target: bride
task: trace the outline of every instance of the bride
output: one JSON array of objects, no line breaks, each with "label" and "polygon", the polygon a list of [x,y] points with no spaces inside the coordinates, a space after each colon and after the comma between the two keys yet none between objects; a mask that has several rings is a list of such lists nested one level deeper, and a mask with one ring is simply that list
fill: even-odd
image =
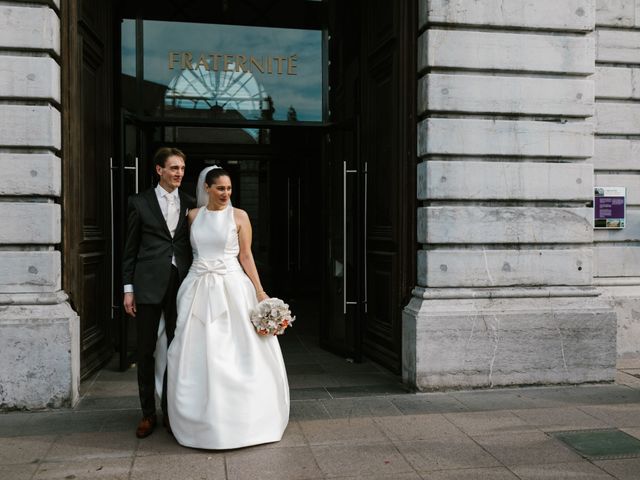
[{"label": "bride", "polygon": [[219,166],[206,168],[200,175],[198,189],[198,208],[189,212],[190,236],[194,259],[190,270],[179,290],[177,300],[178,315],[175,336],[168,351],[167,380],[168,410],[172,433],[180,444],[190,447],[209,449],[230,449],[280,440],[287,425],[289,414],[289,390],[285,368],[277,337],[258,335],[250,320],[249,312],[259,301],[269,298],[262,288],[251,250],[252,233],[250,221],[245,211],[232,207],[230,200],[232,188],[229,174]]}]

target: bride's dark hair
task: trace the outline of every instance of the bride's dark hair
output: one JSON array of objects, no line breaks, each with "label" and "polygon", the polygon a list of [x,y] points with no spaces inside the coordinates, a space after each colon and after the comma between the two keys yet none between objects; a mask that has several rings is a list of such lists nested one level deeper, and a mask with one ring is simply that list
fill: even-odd
[{"label": "bride's dark hair", "polygon": [[226,176],[230,178],[230,174],[222,168],[214,168],[207,172],[205,179],[205,183],[210,187],[214,184],[217,179],[223,176]]}]

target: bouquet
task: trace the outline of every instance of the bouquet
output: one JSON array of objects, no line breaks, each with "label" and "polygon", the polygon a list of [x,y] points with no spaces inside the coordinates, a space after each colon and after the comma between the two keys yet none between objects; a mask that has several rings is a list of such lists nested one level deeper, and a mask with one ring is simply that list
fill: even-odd
[{"label": "bouquet", "polygon": [[250,313],[250,319],[259,334],[266,335],[279,335],[283,334],[286,328],[290,326],[295,320],[295,316],[292,315],[288,304],[284,303],[281,299],[275,298],[267,298],[259,303]]}]

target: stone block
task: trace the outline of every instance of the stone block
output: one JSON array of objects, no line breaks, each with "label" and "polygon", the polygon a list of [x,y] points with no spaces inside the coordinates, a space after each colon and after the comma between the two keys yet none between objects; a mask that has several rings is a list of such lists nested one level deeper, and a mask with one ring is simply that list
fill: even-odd
[{"label": "stone block", "polygon": [[[595,23],[595,9],[594,0],[510,0],[506,2],[502,0],[485,0],[481,1],[455,0],[422,0],[421,5],[421,26],[426,20],[430,23],[509,27],[533,29],[543,29],[567,31],[588,31],[593,30]],[[553,11],[553,15],[548,14]]]},{"label": "stone block", "polygon": [[537,35],[525,33],[481,32],[453,30],[429,29],[418,38],[418,70],[432,67],[531,72],[569,73],[589,75],[595,71],[594,57],[595,53],[594,39],[590,36]]},{"label": "stone block", "polygon": [[421,121],[418,126],[418,155],[423,156],[431,154],[458,155],[477,155],[555,157],[587,158],[593,156],[593,125],[589,122],[580,121],[561,123],[556,122],[444,118],[428,118]]},{"label": "stone block", "polygon": [[631,27],[638,26],[637,13],[640,9],[640,0],[597,0],[596,5],[596,24],[600,26]]},{"label": "stone block", "polygon": [[418,89],[418,113],[429,111],[484,113],[502,113],[551,115],[584,117],[593,116],[594,110],[594,86],[592,80],[574,79],[553,79],[472,75],[429,74],[420,79]]},{"label": "stone block", "polygon": [[59,197],[61,193],[61,159],[53,154],[0,153],[0,170],[3,174],[0,178],[0,195],[37,195]]},{"label": "stone block", "polygon": [[593,239],[593,208],[552,207],[456,206],[431,206],[418,208],[418,226],[417,239],[419,243],[428,244],[502,244],[543,243],[547,244],[564,243],[591,243]]},{"label": "stone block", "polygon": [[419,250],[418,255],[418,285],[426,287],[481,287],[514,286],[565,285],[591,285],[593,277],[593,256],[590,248],[582,249],[561,249],[557,250],[539,249],[498,250],[494,249],[467,249],[463,250],[449,249]]},{"label": "stone block", "polygon": [[0,311],[0,363],[3,367],[0,371],[0,409],[30,409],[53,408],[74,405],[78,399],[79,375],[79,318],[67,303],[53,305],[24,305],[4,306]]},{"label": "stone block", "polygon": [[594,277],[640,277],[640,247],[631,245],[627,245],[621,243],[617,245],[598,245],[594,246]]},{"label": "stone block", "polygon": [[617,352],[619,358],[626,357],[632,357],[636,358],[640,357],[640,285],[632,286],[603,286],[598,288],[601,290],[603,299],[609,302],[611,308],[615,311],[617,318]]},{"label": "stone block", "polygon": [[61,212],[60,205],[51,203],[26,203],[0,202],[0,224],[5,225],[0,231],[0,244],[56,244],[61,242]]},{"label": "stone block", "polygon": [[615,376],[616,356],[616,316],[608,304],[597,297],[579,297],[467,299],[424,299],[413,297],[403,312],[403,368],[405,380],[420,390],[479,387],[613,381]]},{"label": "stone block", "polygon": [[619,99],[640,99],[640,68],[612,67],[596,67],[596,72],[594,76],[596,98]]},{"label": "stone block", "polygon": [[640,64],[640,31],[610,30],[599,30],[596,33],[597,37],[596,61],[604,63]]},{"label": "stone block", "polygon": [[618,174],[609,174],[597,173],[595,177],[595,186],[602,187],[627,187],[626,194],[627,205],[631,205],[636,206],[640,205],[640,175]]},{"label": "stone block", "polygon": [[60,90],[61,72],[58,63],[50,57],[7,56],[0,56],[0,91],[3,97],[15,99],[42,99],[51,100],[60,103]]},{"label": "stone block", "polygon": [[0,251],[0,264],[2,268],[0,272],[0,293],[11,293],[54,292],[61,289],[61,259],[59,251]]},{"label": "stone block", "polygon": [[52,106],[28,105],[15,105],[5,104],[0,106],[0,146],[7,147],[20,147],[61,149],[61,116],[59,111]]},{"label": "stone block", "polygon": [[595,170],[625,170],[629,171],[634,170],[640,171],[640,140],[632,139],[621,139],[595,138],[595,150],[594,155],[591,159],[587,159],[588,162],[592,162]]},{"label": "stone block", "polygon": [[600,101],[596,103],[595,114],[596,131],[598,134],[621,135],[636,135],[640,134],[640,104],[630,103],[624,103],[608,101]]},{"label": "stone block", "polygon": [[26,49],[50,51],[60,55],[60,21],[55,11],[46,6],[26,5],[0,5],[0,49]]},{"label": "stone block", "polygon": [[593,196],[593,165],[580,163],[489,162],[471,161],[434,161],[421,162],[418,166],[417,195],[419,200],[529,200],[563,200],[590,201]]}]

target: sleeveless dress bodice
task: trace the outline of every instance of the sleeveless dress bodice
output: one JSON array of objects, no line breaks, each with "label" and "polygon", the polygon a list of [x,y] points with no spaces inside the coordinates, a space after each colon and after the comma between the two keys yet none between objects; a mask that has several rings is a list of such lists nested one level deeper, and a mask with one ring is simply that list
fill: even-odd
[{"label": "sleeveless dress bodice", "polygon": [[228,449],[277,441],[281,439],[288,422],[290,401],[287,377],[277,336],[265,337],[258,335],[250,321],[250,312],[257,304],[255,288],[238,261],[239,241],[232,205],[220,211],[211,211],[202,206],[191,226],[190,237],[194,259],[188,274],[179,289],[177,300],[178,314],[175,335],[167,354],[167,389],[168,409],[172,432],[178,442],[185,446],[209,449]]},{"label": "sleeveless dress bodice", "polygon": [[201,207],[191,227],[190,236],[194,259],[201,258],[205,260],[214,261],[220,259],[237,259],[239,252],[239,246],[237,230],[233,215],[233,207],[229,206],[223,210],[215,211],[208,210],[206,207]]}]

